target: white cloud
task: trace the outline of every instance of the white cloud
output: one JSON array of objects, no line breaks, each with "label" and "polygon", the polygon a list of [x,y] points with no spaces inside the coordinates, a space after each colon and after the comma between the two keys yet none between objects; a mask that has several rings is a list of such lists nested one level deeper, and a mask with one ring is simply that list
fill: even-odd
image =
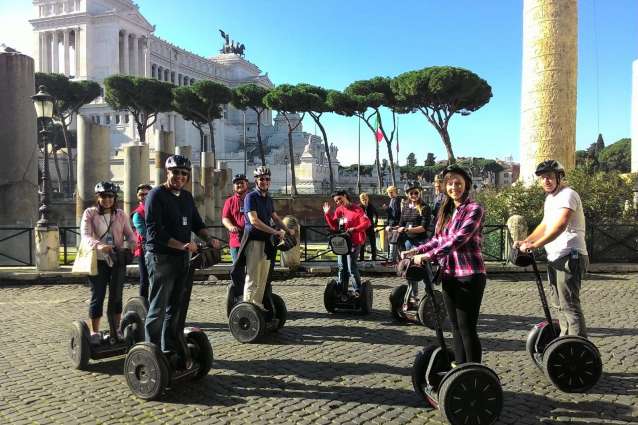
[{"label": "white cloud", "polygon": [[28,21],[32,16],[33,7],[31,2],[8,2],[2,1],[0,4],[0,44],[3,43],[29,56],[33,56],[34,43],[32,26]]}]

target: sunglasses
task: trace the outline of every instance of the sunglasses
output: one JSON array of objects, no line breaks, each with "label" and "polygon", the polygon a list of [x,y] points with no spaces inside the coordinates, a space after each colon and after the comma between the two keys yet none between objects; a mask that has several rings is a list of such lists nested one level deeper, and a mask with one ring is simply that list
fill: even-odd
[{"label": "sunglasses", "polygon": [[191,174],[190,173],[189,171],[179,170],[171,170],[172,174],[176,176],[183,176],[187,177]]},{"label": "sunglasses", "polygon": [[411,192],[407,195],[412,196],[418,196],[420,193],[418,191],[414,191],[412,192]]},{"label": "sunglasses", "polygon": [[257,180],[264,182],[262,181],[269,181],[272,179],[268,177],[261,177]]}]

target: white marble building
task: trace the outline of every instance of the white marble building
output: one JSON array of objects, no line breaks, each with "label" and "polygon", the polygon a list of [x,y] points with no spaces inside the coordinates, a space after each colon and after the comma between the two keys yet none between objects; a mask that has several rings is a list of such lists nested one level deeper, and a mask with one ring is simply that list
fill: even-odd
[{"label": "white marble building", "polygon": [[[140,12],[138,6],[130,0],[33,0],[35,18],[30,20],[34,30],[35,71],[61,73],[78,80],[90,79],[102,84],[106,77],[116,74],[124,74],[155,78],[178,85],[190,85],[199,80],[211,80],[233,87],[250,82],[267,87],[274,87],[267,74],[239,54],[223,53],[209,59],[190,52],[154,35],[155,26],[148,22]],[[226,104],[224,118],[214,122],[217,159],[225,162],[235,173],[244,171],[244,145],[248,146],[248,172],[255,166],[249,160],[256,156],[256,114],[248,110],[245,115],[246,139],[244,144],[244,113]],[[293,134],[297,181],[300,192],[314,192],[329,180],[322,138],[303,132],[301,125]],[[272,111],[266,111],[262,116],[262,139],[267,146],[267,164],[273,168],[273,190],[284,190],[287,175],[284,171],[287,149],[287,126],[276,119],[273,126]],[[138,139],[133,121],[128,114],[112,110],[101,97],[82,108],[81,113],[92,118],[94,122],[111,127],[112,156],[116,156],[122,145]],[[199,163],[200,138],[198,130],[175,113],[166,113],[161,115],[153,127],[148,130],[147,139],[152,152],[162,130],[172,132],[176,146],[191,145],[194,163]],[[334,147],[335,179],[337,175],[336,155],[338,151]],[[114,180],[120,180],[119,173],[115,172]]]}]

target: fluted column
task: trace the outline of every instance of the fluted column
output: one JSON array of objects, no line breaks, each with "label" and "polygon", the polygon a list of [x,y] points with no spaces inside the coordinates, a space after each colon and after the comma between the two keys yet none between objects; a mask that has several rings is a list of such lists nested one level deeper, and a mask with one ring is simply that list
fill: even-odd
[{"label": "fluted column", "polygon": [[139,76],[140,72],[139,61],[139,37],[133,33],[131,36],[131,40],[133,44],[133,59],[131,65],[131,75]]},{"label": "fluted column", "polygon": [[59,73],[59,35],[58,31],[53,31],[53,40],[52,42],[53,46],[52,50],[53,60],[53,67],[52,72],[57,73]]},{"label": "fluted column", "polygon": [[123,56],[122,54],[123,60],[123,74],[127,75],[130,73],[129,62],[130,51],[129,50],[129,35],[127,31],[123,29]]},{"label": "fluted column", "polygon": [[632,82],[631,115],[631,173],[638,173],[638,59],[633,61],[632,68]]},{"label": "fluted column", "polygon": [[143,44],[144,66],[144,72],[143,76],[147,78],[151,77],[150,51],[150,40],[148,36],[147,36],[145,37],[144,38]]},{"label": "fluted column", "polygon": [[528,183],[534,180],[534,167],[540,162],[549,158],[559,160],[569,170],[575,166],[576,101],[577,87],[577,36],[578,31],[577,0],[523,0],[523,53],[521,115],[521,179]]},{"label": "fluted column", "polygon": [[81,54],[80,50],[81,46],[80,39],[80,27],[74,28],[74,40],[75,62],[75,75],[76,79],[80,74],[81,68]]},{"label": "fluted column", "polygon": [[42,64],[40,68],[40,72],[50,72],[49,65],[50,67],[50,57],[48,41],[48,32],[45,31],[41,33],[42,37]]},{"label": "fluted column", "polygon": [[70,54],[69,50],[70,44],[70,31],[69,29],[65,29],[63,34],[64,52],[64,74],[67,76],[71,75],[70,74]]}]

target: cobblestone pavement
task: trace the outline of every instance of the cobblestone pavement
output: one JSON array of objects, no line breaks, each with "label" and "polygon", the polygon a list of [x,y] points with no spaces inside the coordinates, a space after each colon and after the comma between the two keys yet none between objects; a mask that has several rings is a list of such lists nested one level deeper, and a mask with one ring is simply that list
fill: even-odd
[{"label": "cobblestone pavement", "polygon": [[[261,344],[241,345],[230,336],[223,308],[225,289],[222,285],[196,285],[188,321],[203,328],[214,345],[216,367],[204,380],[177,386],[157,402],[144,402],[131,395],[122,374],[123,357],[91,363],[89,372],[72,369],[66,353],[67,328],[71,321],[86,316],[88,287],[80,285],[0,287],[0,423],[289,423],[308,424],[347,423],[440,424],[440,413],[426,408],[413,392],[410,379],[411,366],[416,352],[435,335],[421,326],[393,324],[387,308],[390,289],[401,282],[398,278],[373,278],[375,288],[374,313],[367,317],[326,314],[322,301],[324,279],[314,278],[275,282],[275,290],[286,300],[290,315],[284,329]],[[613,424],[638,422],[638,275],[596,275],[587,280],[582,294],[591,337],[603,355],[604,377],[588,394],[565,394],[553,388],[529,359],[523,345],[530,326],[541,320],[541,309],[531,275],[495,276],[488,283],[479,324],[486,364],[495,369],[503,383],[505,402],[502,424],[533,424],[540,423]],[[136,286],[125,289],[125,298],[136,294]]]}]

